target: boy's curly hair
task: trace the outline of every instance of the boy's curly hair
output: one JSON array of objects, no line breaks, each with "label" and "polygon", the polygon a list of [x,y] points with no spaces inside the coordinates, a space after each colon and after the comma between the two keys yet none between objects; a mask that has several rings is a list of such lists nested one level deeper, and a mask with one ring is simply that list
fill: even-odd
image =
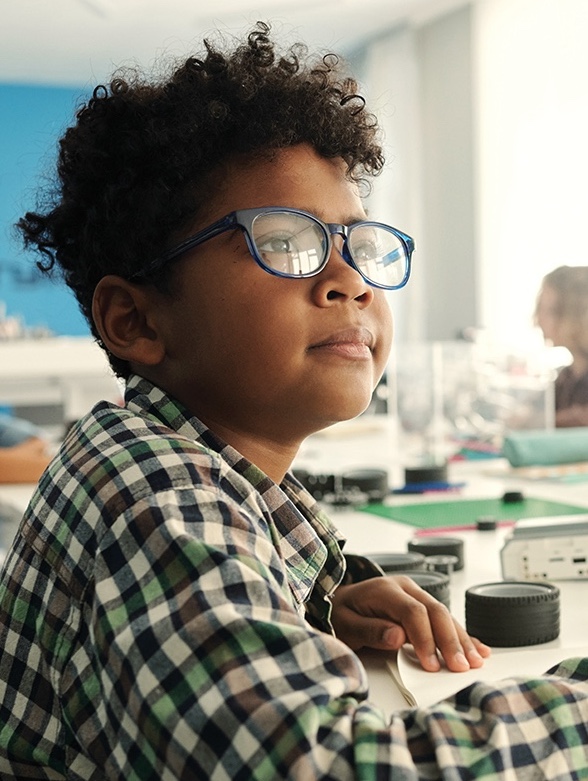
[{"label": "boy's curly hair", "polygon": [[[341,72],[338,57],[329,54],[311,63],[305,47],[298,43],[280,54],[269,35],[269,25],[258,22],[244,43],[227,52],[205,39],[203,56],[189,58],[167,78],[152,82],[135,72],[115,77],[108,86],[96,86],[90,100],[77,111],[77,123],[68,129],[59,143],[57,186],[48,193],[47,201],[34,212],[27,213],[17,224],[27,246],[36,248],[43,255],[37,266],[48,274],[57,265],[72,291],[97,340],[101,342],[91,317],[92,295],[99,280],[110,273],[129,278],[166,250],[175,236],[195,220],[210,194],[207,182],[223,162],[233,155],[258,155],[307,141],[325,158],[342,157],[353,181],[364,182],[383,168],[383,157],[375,117],[366,111],[355,80]],[[124,376],[129,372],[127,365],[109,354],[112,369]],[[165,290],[167,269],[153,283]]]}]

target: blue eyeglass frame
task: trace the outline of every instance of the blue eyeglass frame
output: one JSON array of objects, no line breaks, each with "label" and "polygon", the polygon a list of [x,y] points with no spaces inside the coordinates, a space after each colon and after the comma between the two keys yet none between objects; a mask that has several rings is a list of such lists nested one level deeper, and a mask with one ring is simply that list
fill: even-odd
[{"label": "blue eyeglass frame", "polygon": [[[249,252],[258,265],[266,272],[276,276],[293,279],[314,277],[324,269],[330,257],[333,245],[332,236],[339,235],[343,237],[343,244],[341,255],[347,264],[355,270],[370,286],[388,290],[396,290],[405,286],[410,276],[412,254],[415,248],[414,239],[398,229],[383,223],[372,221],[360,221],[348,226],[336,223],[325,223],[314,215],[303,210],[286,207],[273,206],[237,210],[230,213],[189,237],[157,258],[140,271],[132,275],[131,279],[143,279],[158,271],[169,262],[226,231],[239,228],[243,231]],[[294,275],[279,271],[266,265],[257,251],[252,235],[254,219],[258,216],[272,212],[289,213],[306,217],[318,226],[326,239],[326,249],[325,258],[317,270]],[[371,226],[383,229],[391,233],[401,242],[406,258],[406,269],[402,281],[396,285],[384,285],[369,279],[361,270],[352,258],[348,248],[348,237],[351,230],[360,227]]]}]

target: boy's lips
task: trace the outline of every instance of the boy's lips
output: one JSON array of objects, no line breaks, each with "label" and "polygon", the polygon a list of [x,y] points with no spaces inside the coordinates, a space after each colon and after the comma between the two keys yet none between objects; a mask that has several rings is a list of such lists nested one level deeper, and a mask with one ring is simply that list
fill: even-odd
[{"label": "boy's lips", "polygon": [[365,358],[370,357],[375,343],[375,339],[372,333],[368,328],[362,327],[353,327],[334,332],[326,337],[315,343],[310,346],[309,350],[320,350],[329,351],[344,357],[355,358]]}]

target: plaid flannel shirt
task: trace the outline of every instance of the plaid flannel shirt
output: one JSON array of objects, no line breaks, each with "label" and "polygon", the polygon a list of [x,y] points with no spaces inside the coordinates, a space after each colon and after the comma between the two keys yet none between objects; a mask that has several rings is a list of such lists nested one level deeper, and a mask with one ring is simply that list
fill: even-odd
[{"label": "plaid flannel shirt", "polygon": [[435,708],[398,711],[389,722],[367,699],[367,677],[358,657],[333,635],[329,622],[330,596],[345,573],[339,535],[309,495],[289,475],[279,487],[151,384],[136,377],[129,382],[124,409],[102,402],[69,433],[57,457],[41,479],[0,576],[0,778],[139,781],[178,779],[337,779],[579,779],[588,777],[588,662],[579,659],[543,678],[471,686]]}]

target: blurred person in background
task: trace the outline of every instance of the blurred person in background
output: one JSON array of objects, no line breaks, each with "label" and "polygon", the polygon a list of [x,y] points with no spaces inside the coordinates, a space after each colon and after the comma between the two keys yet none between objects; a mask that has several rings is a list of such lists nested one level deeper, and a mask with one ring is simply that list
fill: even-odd
[{"label": "blurred person in background", "polygon": [[555,383],[556,427],[588,426],[588,266],[567,266],[563,265],[553,270],[543,278],[535,309],[535,322],[541,328],[545,340],[553,345],[566,348],[571,354],[572,362],[560,370]]},{"label": "blurred person in background", "polygon": [[27,420],[4,413],[0,413],[0,483],[36,483],[51,459],[47,440],[42,430]]}]

